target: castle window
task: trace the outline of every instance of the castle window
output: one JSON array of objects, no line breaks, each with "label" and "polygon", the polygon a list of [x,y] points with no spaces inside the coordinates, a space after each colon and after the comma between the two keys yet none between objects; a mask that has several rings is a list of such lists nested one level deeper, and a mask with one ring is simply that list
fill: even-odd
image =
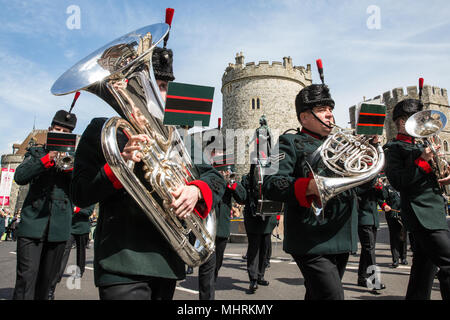
[{"label": "castle window", "polygon": [[251,101],[252,106],[252,110],[256,109],[255,108],[255,100],[253,97]]},{"label": "castle window", "polygon": [[260,109],[260,100],[258,97],[256,101],[257,101],[257,109]]}]

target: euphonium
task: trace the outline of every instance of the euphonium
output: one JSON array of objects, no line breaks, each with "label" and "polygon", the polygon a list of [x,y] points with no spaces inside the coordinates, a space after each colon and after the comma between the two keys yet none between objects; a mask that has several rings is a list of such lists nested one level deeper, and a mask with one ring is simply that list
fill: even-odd
[{"label": "euphonium", "polygon": [[[111,117],[104,125],[102,132],[101,143],[105,159],[118,179],[186,264],[193,267],[200,265],[205,262],[214,251],[215,231],[215,214],[212,210],[204,220],[194,214],[181,222],[168,206],[174,200],[170,192],[177,187],[198,178],[199,174],[195,167],[179,133],[174,126],[163,126],[164,103],[154,76],[151,58],[153,50],[160,41],[168,34],[169,25],[161,23],[144,27],[121,37],[94,52],[71,68],[56,81],[51,90],[54,95],[62,95],[83,89],[99,96],[111,105],[122,117]],[[119,128],[127,135],[147,134],[152,141],[142,145],[144,179],[152,186],[153,190],[149,191],[134,173],[134,163],[127,164],[122,157],[116,139]],[[192,232],[196,240],[193,246],[189,242],[189,236]]]},{"label": "euphonium", "polygon": [[[447,118],[442,112],[435,110],[424,110],[414,114],[408,118],[405,124],[405,129],[408,134],[414,137],[422,139],[425,145],[430,147],[430,148],[433,153],[433,157],[431,161],[431,166],[438,180],[445,178],[450,174],[449,169],[449,165],[445,158],[439,155],[437,151],[437,146],[442,145],[441,140],[438,135],[445,127],[447,122]],[[446,196],[450,195],[449,185],[444,185],[440,188]]]},{"label": "euphonium", "polygon": [[338,127],[338,130],[327,138],[317,151],[320,155],[323,162],[328,168],[341,177],[326,177],[317,175],[309,165],[310,169],[313,175],[319,192],[321,207],[314,206],[317,215],[324,219],[324,209],[328,201],[340,193],[370,181],[376,177],[383,168],[385,163],[385,157],[382,147],[379,145],[375,147],[369,143],[370,137],[363,135],[355,135],[352,130],[345,130]]}]

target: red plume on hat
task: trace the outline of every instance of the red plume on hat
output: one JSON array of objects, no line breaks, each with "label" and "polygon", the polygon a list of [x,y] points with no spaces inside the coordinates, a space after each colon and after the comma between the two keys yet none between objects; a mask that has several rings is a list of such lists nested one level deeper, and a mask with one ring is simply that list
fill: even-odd
[{"label": "red plume on hat", "polygon": [[324,84],[324,80],[323,67],[322,60],[317,58],[316,63],[318,70],[320,78],[322,82],[322,84]]},{"label": "red plume on hat", "polygon": [[[166,10],[165,23],[167,23],[171,28],[172,21],[174,14],[174,9],[172,8],[166,8]],[[169,38],[170,28],[169,31],[164,39],[164,48],[166,47],[167,43],[167,42]]]},{"label": "red plume on hat", "polygon": [[422,98],[422,94],[424,82],[424,78],[419,78],[419,100],[423,99]]}]

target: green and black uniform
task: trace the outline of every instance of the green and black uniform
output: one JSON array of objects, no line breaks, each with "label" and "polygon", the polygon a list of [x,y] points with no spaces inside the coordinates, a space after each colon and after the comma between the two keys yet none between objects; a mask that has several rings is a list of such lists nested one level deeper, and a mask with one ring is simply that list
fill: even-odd
[{"label": "green and black uniform", "polygon": [[69,239],[70,235],[73,205],[69,197],[69,192],[71,173],[58,170],[50,159],[46,148],[38,146],[29,148],[22,163],[17,167],[14,178],[17,184],[22,185],[29,184],[29,190],[22,207],[21,220],[17,227],[17,276],[13,299],[47,299],[51,285],[58,273],[63,255],[65,242]]},{"label": "green and black uniform", "polygon": [[[265,271],[267,266],[267,263],[270,258],[271,235],[273,230],[277,224],[277,215],[272,215],[263,217],[259,215],[255,215],[255,211],[257,199],[248,196],[245,203],[244,214],[244,223],[248,239],[247,260],[247,270],[250,281],[259,281],[264,280]],[[248,190],[247,194],[253,194],[249,189],[253,186],[249,182],[249,175],[242,176],[242,185]]]},{"label": "green and black uniform", "polygon": [[390,184],[386,184],[383,188],[383,202],[380,203],[380,207],[384,210],[384,208],[387,204],[391,207],[391,211],[385,212],[386,223],[387,222],[389,230],[390,246],[393,262],[394,264],[398,263],[399,258],[404,264],[407,257],[407,233],[401,218],[401,200],[399,192],[394,189]]},{"label": "green and black uniform", "polygon": [[330,200],[324,210],[324,220],[320,221],[311,207],[312,197],[306,197],[305,193],[309,182],[312,178],[307,164],[308,160],[315,172],[322,176],[333,176],[332,172],[323,164],[320,157],[315,157],[314,153],[325,140],[304,128],[299,134],[286,134],[279,137],[279,153],[282,159],[279,163],[279,168],[276,174],[265,177],[263,187],[264,194],[267,199],[284,202],[286,206],[284,216],[284,235],[283,250],[293,256],[305,278],[306,294],[306,299],[343,299],[344,295],[341,281],[350,252],[357,252],[357,225],[358,219],[356,191],[352,189],[343,192]]},{"label": "green and black uniform", "polygon": [[[97,118],[92,120],[81,137],[77,150],[72,183],[72,195],[75,204],[80,207],[86,207],[99,202],[100,209],[96,229],[94,244],[94,267],[95,285],[100,287],[100,294],[102,299],[102,288],[123,284],[136,284],[135,287],[124,288],[140,294],[140,290],[146,291],[150,282],[156,289],[152,290],[152,298],[172,299],[174,288],[177,280],[185,279],[185,264],[130,195],[125,190],[112,172],[105,160],[102,150],[100,139],[102,127],[107,118]],[[203,196],[202,207],[198,210],[204,217],[215,204],[217,204],[225,184],[223,178],[215,169],[208,165],[198,165],[201,180],[195,180],[193,184],[199,187]],[[127,140],[124,134],[119,131],[118,138],[119,148],[123,149]],[[116,293],[122,298],[133,297],[134,293],[126,291]],[[135,166],[135,172],[139,175],[139,169],[143,164],[138,162]]]},{"label": "green and black uniform", "polygon": [[413,261],[406,299],[429,299],[437,265],[439,267],[438,278],[440,282],[441,295],[443,299],[450,299],[450,235],[446,219],[445,208],[447,204],[442,194],[436,177],[431,168],[429,163],[421,158],[424,146],[415,144],[414,138],[400,133],[395,139],[384,146],[386,157],[386,164],[385,173],[391,185],[400,192],[401,202],[401,218],[412,237]]},{"label": "green and black uniform", "polygon": [[[361,251],[358,272],[358,284],[362,286],[367,286],[367,279],[376,271],[373,269],[376,264],[376,256],[375,251],[377,231],[379,227],[379,215],[377,205],[383,198],[382,187],[377,184],[377,179],[374,179],[363,186],[367,189],[358,195],[358,234],[361,245]],[[376,284],[375,288],[379,289],[384,287],[384,285]]]},{"label": "green and black uniform", "polygon": [[221,199],[215,208],[216,218],[216,226],[215,251],[209,260],[199,267],[199,300],[215,300],[215,283],[217,279],[219,271],[222,265],[225,249],[230,236],[230,221],[233,197],[237,203],[242,204],[245,200],[246,196],[246,192],[241,183],[236,182],[231,185],[227,184],[225,191]]}]

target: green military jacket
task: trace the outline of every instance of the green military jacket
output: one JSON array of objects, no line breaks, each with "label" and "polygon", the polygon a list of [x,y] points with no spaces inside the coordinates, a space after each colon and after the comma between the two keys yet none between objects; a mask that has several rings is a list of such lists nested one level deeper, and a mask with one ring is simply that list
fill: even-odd
[{"label": "green military jacket", "polygon": [[377,229],[379,226],[379,215],[377,206],[379,202],[383,200],[383,194],[382,189],[376,186],[376,179],[374,179],[358,189],[364,188],[364,191],[358,194],[358,226],[375,226]]},{"label": "green military jacket", "polygon": [[385,205],[389,205],[393,210],[386,212],[385,213],[386,218],[398,218],[400,213],[396,211],[401,211],[401,200],[399,192],[394,189],[391,185],[388,184],[384,186],[382,190],[383,194],[383,201],[379,203],[380,207],[383,209]]},{"label": "green military jacket", "polygon": [[230,236],[230,220],[232,204],[232,199],[234,198],[238,204],[243,204],[246,198],[246,192],[240,182],[235,182],[232,186],[228,185],[225,191],[221,200],[216,207],[216,214],[217,224],[216,237],[227,238]]},{"label": "green military jacket", "polygon": [[[183,279],[185,275],[185,264],[134,200],[125,190],[110,171],[103,155],[100,136],[102,127],[107,118],[94,118],[83,133],[77,148],[72,183],[72,196],[75,204],[80,207],[86,207],[99,202],[99,212],[94,243],[94,275],[96,287],[121,283],[128,283],[147,280],[151,277],[157,277],[173,279]],[[198,165],[203,188],[202,193],[205,198],[204,207],[213,208],[219,201],[224,192],[225,182],[220,173],[208,165]],[[123,148],[127,140],[121,131],[118,135],[119,148]],[[135,166],[135,173],[142,178],[142,164],[138,162]]]},{"label": "green military jacket", "polygon": [[244,175],[242,178],[242,184],[248,192],[247,193],[247,197],[245,202],[244,213],[244,224],[247,234],[260,234],[260,235],[273,233],[272,232],[277,224],[277,219],[276,215],[267,216],[263,218],[263,217],[259,215],[255,215],[256,203],[257,199],[251,199],[250,194],[252,194],[249,189],[248,175]]},{"label": "green military jacket", "polygon": [[425,171],[429,165],[423,161],[419,161],[420,156],[424,149],[422,145],[414,144],[412,140],[400,135],[398,137],[384,146],[386,157],[386,164],[385,173],[392,187],[400,192],[401,202],[401,217],[408,231],[418,231],[424,228],[429,230],[448,229],[445,213],[445,207],[447,204],[441,192],[436,176],[432,172],[428,173]]},{"label": "green military jacket", "polygon": [[[279,137],[279,154],[282,158],[279,162],[279,168],[276,174],[264,176],[263,193],[267,199],[284,202],[286,203],[284,215],[284,237],[283,248],[287,253],[299,255],[314,254],[335,254],[357,251],[357,235],[357,200],[355,191],[351,189],[346,191],[331,199],[325,208],[323,221],[318,220],[312,208],[299,200],[304,196],[310,171],[307,165],[307,159],[324,141],[303,132],[298,134],[286,134]],[[332,172],[326,168],[320,159],[311,164],[315,172],[322,176],[332,176]]]},{"label": "green military jacket", "polygon": [[90,223],[90,217],[92,214],[94,210],[95,206],[95,204],[85,208],[81,209],[77,207],[76,207],[72,216],[72,226],[71,233],[76,235],[80,235],[90,233],[91,224]]},{"label": "green military jacket", "polygon": [[71,220],[73,209],[73,205],[69,195],[69,191],[71,176],[71,171],[65,172],[55,169],[54,162],[49,162],[48,151],[42,147],[31,147],[26,153],[24,161],[17,167],[14,178],[16,183],[20,185],[24,185],[29,184],[29,190],[23,204],[21,215],[21,220],[17,227],[17,236],[38,239],[46,239],[50,242],[60,242],[69,240],[71,229]]}]

